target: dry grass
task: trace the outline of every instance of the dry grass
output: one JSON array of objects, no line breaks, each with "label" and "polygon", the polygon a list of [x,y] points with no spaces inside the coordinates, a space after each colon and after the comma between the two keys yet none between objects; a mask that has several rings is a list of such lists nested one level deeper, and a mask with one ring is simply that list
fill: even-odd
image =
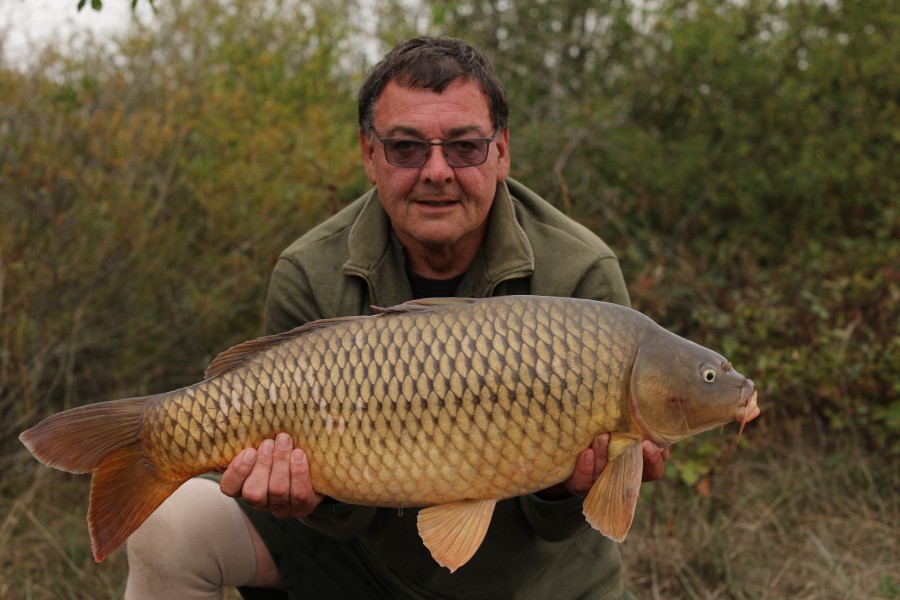
[{"label": "dry grass", "polygon": [[126,567],[124,553],[116,553],[100,565],[95,564],[91,555],[85,519],[88,491],[88,478],[73,476],[39,466],[24,451],[6,459],[0,489],[0,515],[4,515],[0,523],[0,599],[58,599],[121,598]]},{"label": "dry grass", "polygon": [[638,520],[624,548],[630,588],[641,598],[663,599],[839,599],[900,598],[900,472],[886,460],[862,451],[860,441],[846,438],[829,442],[825,433],[788,430],[768,434],[767,447],[753,452],[738,451],[721,466],[705,495],[668,483],[651,487],[639,506]]},{"label": "dry grass", "polygon": [[[670,479],[645,488],[634,528],[623,548],[629,586],[640,599],[831,599],[900,598],[900,503],[896,494],[900,487],[900,474],[878,456],[865,453],[853,438],[827,443],[823,434],[756,430],[753,448],[736,450],[725,457],[705,496]],[[123,551],[118,551],[98,566],[91,558],[85,520],[88,478],[63,474],[37,465],[24,450],[13,450],[0,465],[0,599],[97,599],[121,597],[127,568]],[[672,460],[679,460],[677,447]]]}]

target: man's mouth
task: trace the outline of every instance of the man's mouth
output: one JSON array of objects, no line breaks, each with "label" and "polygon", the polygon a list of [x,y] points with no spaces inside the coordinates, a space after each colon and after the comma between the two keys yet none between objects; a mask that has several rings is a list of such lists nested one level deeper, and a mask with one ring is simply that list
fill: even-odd
[{"label": "man's mouth", "polygon": [[454,200],[417,200],[416,203],[430,207],[444,207],[451,206],[458,203]]}]

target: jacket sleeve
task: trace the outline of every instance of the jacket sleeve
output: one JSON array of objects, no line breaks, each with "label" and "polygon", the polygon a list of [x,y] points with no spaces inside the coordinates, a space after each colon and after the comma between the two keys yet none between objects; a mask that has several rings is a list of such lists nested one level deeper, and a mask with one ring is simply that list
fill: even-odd
[{"label": "jacket sleeve", "polygon": [[592,266],[583,275],[572,292],[572,297],[604,301],[630,307],[630,299],[622,272],[615,257],[599,257]]},{"label": "jacket sleeve", "polygon": [[315,320],[322,318],[321,311],[317,305],[311,292],[309,281],[302,269],[290,259],[282,256],[275,265],[270,281],[266,299],[264,312],[265,322],[265,330],[268,335],[286,331]]}]

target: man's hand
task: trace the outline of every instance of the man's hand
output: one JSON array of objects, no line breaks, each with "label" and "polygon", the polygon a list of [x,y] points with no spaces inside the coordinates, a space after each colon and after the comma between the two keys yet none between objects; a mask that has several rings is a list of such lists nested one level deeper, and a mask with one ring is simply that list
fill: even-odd
[{"label": "man's hand", "polygon": [[293,443],[289,435],[281,433],[273,440],[264,440],[258,450],[250,448],[244,450],[233,459],[221,477],[220,488],[223,493],[232,497],[242,497],[245,502],[256,509],[270,512],[278,518],[303,517],[311,514],[324,497],[315,492],[312,485],[307,457],[302,449],[292,449]]},{"label": "man's hand", "polygon": [[[593,440],[591,446],[580,454],[576,462],[575,470],[569,479],[537,494],[546,499],[559,499],[571,495],[585,497],[590,490],[596,480],[608,463],[608,455],[609,433],[602,433]],[[669,449],[661,449],[649,440],[642,441],[643,467],[642,481],[646,482],[658,480],[662,477],[665,467],[665,462],[669,457]]]},{"label": "man's hand", "polygon": [[650,440],[643,440],[642,445],[643,463],[642,482],[648,482],[655,481],[661,478],[664,474],[665,464],[669,457],[669,449],[659,447]]}]

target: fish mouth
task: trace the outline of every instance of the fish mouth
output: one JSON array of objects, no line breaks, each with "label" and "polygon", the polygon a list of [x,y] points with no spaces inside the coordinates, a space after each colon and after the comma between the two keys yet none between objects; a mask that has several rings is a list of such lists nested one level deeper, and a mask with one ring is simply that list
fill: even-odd
[{"label": "fish mouth", "polygon": [[752,381],[749,380],[749,387],[745,387],[742,396],[745,396],[741,404],[736,410],[733,416],[734,420],[740,423],[740,427],[738,437],[739,440],[747,423],[754,419],[760,414],[760,410],[757,404],[757,390]]}]

